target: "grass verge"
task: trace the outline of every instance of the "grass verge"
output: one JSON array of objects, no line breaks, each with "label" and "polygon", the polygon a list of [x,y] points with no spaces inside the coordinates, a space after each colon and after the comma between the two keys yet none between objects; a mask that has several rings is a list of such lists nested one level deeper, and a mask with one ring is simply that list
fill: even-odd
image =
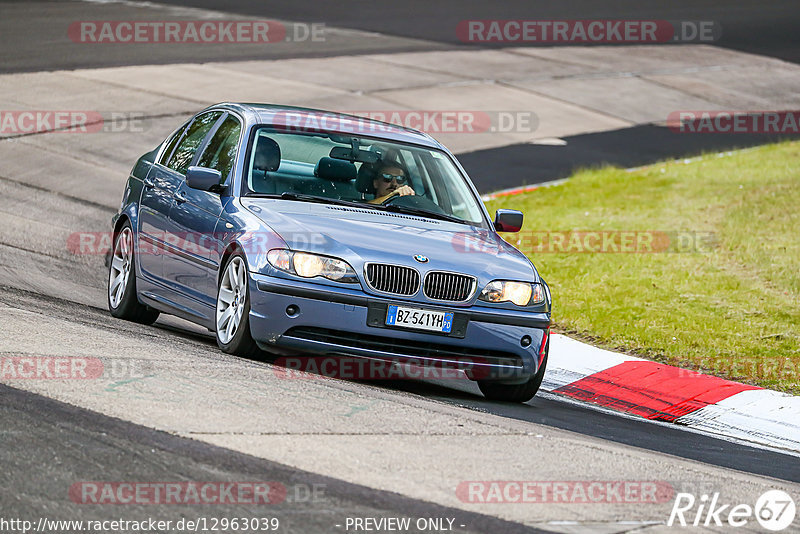
[{"label": "grass verge", "polygon": [[[678,162],[659,163],[633,172],[613,167],[579,172],[563,184],[488,202],[489,211],[502,207],[525,212],[524,231],[503,236],[529,256],[553,290],[555,328],[600,345],[659,361],[800,395],[800,151],[800,143],[793,142]],[[622,247],[639,252],[618,252]]]}]

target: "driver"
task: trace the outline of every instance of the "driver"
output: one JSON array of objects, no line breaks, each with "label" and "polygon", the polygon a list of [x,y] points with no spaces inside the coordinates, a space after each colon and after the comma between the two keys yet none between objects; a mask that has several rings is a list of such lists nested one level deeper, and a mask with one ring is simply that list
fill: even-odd
[{"label": "driver", "polygon": [[393,196],[397,196],[416,195],[415,191],[408,185],[408,174],[401,164],[389,161],[381,164],[376,173],[373,183],[375,191],[375,198],[367,202],[371,204],[381,204]]}]

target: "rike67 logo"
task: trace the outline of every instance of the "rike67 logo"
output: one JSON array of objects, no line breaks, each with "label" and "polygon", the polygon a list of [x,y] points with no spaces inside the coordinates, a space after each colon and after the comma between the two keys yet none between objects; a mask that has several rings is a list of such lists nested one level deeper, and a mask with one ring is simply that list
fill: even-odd
[{"label": "rike67 logo", "polygon": [[666,526],[695,527],[719,527],[723,526],[738,527],[745,527],[755,518],[762,528],[771,531],[782,531],[792,525],[796,515],[796,504],[789,494],[781,490],[769,490],[759,497],[754,506],[747,504],[737,504],[723,503],[720,499],[720,493],[714,493],[710,496],[706,494],[701,495],[699,499],[690,493],[677,493],[673,507]]}]

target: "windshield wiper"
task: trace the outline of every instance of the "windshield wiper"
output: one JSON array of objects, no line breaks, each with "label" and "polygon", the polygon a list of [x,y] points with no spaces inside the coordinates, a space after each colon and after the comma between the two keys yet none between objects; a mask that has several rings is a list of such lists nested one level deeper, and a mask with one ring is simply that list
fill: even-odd
[{"label": "windshield wiper", "polygon": [[390,204],[381,208],[388,211],[403,213],[411,215],[417,215],[432,218],[463,224],[474,224],[469,221],[450,215],[420,208],[407,206],[395,205]]},{"label": "windshield wiper", "polygon": [[352,202],[335,198],[326,197],[301,193],[289,192],[283,192],[280,196],[281,199],[288,200],[295,200],[309,202],[323,203],[339,205],[353,206],[357,204]]},{"label": "windshield wiper", "polygon": [[285,200],[291,200],[339,205],[354,206],[360,206],[358,203],[334,198],[298,193],[286,191],[280,194],[266,194],[252,193],[246,196],[265,198],[279,198]]}]

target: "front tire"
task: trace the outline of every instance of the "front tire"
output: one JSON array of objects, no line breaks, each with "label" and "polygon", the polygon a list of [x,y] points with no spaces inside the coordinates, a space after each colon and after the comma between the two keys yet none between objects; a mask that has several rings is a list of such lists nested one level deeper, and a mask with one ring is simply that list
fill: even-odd
[{"label": "front tire", "polygon": [[251,334],[249,322],[250,302],[248,270],[245,257],[238,253],[230,256],[223,270],[218,287],[215,320],[216,327],[215,331],[218,345],[224,352],[240,356],[254,358],[261,355],[261,351],[253,339]]},{"label": "front tire", "polygon": [[532,399],[538,391],[542,383],[549,354],[549,338],[546,343],[545,354],[541,366],[537,373],[524,383],[511,385],[496,381],[478,381],[478,385],[481,391],[487,399],[497,401],[520,403],[526,402]]},{"label": "front tire", "polygon": [[109,269],[109,279],[107,295],[108,308],[112,316],[142,324],[152,324],[159,317],[159,312],[139,302],[136,293],[135,256],[133,237],[133,233],[130,223],[126,222],[117,234],[114,242]]}]

